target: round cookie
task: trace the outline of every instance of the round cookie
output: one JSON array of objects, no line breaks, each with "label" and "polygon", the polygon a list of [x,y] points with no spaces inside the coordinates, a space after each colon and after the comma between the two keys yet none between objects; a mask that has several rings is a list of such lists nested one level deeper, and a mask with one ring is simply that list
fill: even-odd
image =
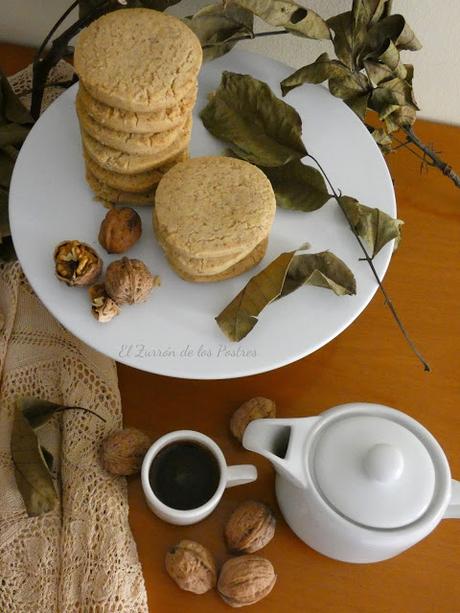
[{"label": "round cookie", "polygon": [[86,179],[90,187],[94,193],[97,199],[105,203],[118,204],[128,204],[140,206],[152,206],[154,203],[155,193],[155,189],[141,193],[133,193],[115,190],[104,184],[95,177],[87,167],[86,172]]},{"label": "round cookie", "polygon": [[165,148],[159,153],[152,155],[134,155],[119,151],[110,147],[105,146],[93,138],[82,129],[81,133],[83,145],[90,157],[97,163],[104,168],[115,173],[126,174],[138,174],[158,167],[177,155],[182,151],[187,148],[190,140],[192,124],[191,116],[179,133],[179,137],[170,146]]},{"label": "round cookie", "polygon": [[156,237],[163,250],[167,255],[169,261],[173,261],[175,266],[185,273],[195,276],[208,276],[218,274],[224,272],[232,266],[242,260],[252,252],[256,245],[252,245],[238,253],[227,256],[221,256],[205,258],[190,258],[170,247],[162,235],[157,223],[155,214],[153,214],[153,225]]},{"label": "round cookie", "polygon": [[[85,132],[102,144],[112,148],[129,154],[140,155],[154,155],[159,153],[173,143],[177,138],[180,132],[181,127],[155,133],[147,134],[142,134],[123,132],[111,129],[98,123],[92,116],[88,114],[82,105],[81,101],[77,100],[76,107],[80,125]],[[184,119],[184,125],[187,118],[186,116]]]},{"label": "round cookie", "polygon": [[184,124],[187,114],[191,112],[196,100],[197,88],[195,87],[175,106],[148,113],[138,113],[117,108],[106,105],[93,98],[80,82],[77,98],[87,113],[97,122],[103,126],[115,130],[140,134],[148,134],[172,129]]},{"label": "round cookie", "polygon": [[84,159],[87,167],[91,173],[95,177],[110,188],[122,191],[135,193],[148,191],[155,187],[167,171],[177,163],[188,159],[188,150],[184,150],[178,155],[157,168],[138,174],[129,175],[111,172],[100,166],[83,150]]},{"label": "round cookie", "polygon": [[151,9],[131,8],[109,12],[92,23],[80,33],[75,49],[74,58],[75,70],[92,96],[107,105],[137,112],[150,112],[176,105],[193,87],[202,62],[202,51],[200,41],[190,28],[178,18]]},{"label": "round cookie", "polygon": [[167,259],[171,266],[175,271],[183,280],[197,283],[216,282],[226,280],[241,275],[258,264],[264,258],[268,243],[268,238],[266,238],[254,248],[249,255],[224,271],[220,273],[212,275],[193,275],[184,270],[173,260],[166,254]]},{"label": "round cookie", "polygon": [[174,166],[162,179],[157,187],[155,212],[159,230],[170,247],[189,257],[204,258],[230,255],[239,253],[249,245],[256,245],[268,235],[274,218],[276,206],[274,192],[266,175],[255,166],[244,161],[229,157],[201,157],[182,162]]}]

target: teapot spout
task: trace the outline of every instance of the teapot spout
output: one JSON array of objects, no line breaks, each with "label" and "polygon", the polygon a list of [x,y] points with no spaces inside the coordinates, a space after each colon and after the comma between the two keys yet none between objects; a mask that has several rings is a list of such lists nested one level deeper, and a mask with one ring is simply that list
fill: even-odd
[{"label": "teapot spout", "polygon": [[319,418],[314,416],[306,418],[282,419],[261,419],[255,420],[248,425],[244,433],[242,444],[247,449],[258,453],[267,458],[273,465],[277,473],[287,478],[298,487],[306,488],[306,459],[307,455],[306,444],[310,431]]},{"label": "teapot spout", "polygon": [[460,481],[452,479],[451,488],[451,498],[448,505],[443,518],[460,518]]}]

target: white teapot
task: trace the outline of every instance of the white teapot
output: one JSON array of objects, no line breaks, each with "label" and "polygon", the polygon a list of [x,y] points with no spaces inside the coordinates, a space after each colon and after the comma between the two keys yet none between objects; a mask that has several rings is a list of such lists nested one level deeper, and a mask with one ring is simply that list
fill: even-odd
[{"label": "white teapot", "polygon": [[359,563],[377,562],[395,556],[427,536],[443,518],[460,518],[460,482],[452,480],[446,456],[437,441],[422,425],[404,413],[382,405],[363,403],[351,403],[332,408],[315,417],[287,419],[258,419],[249,424],[244,433],[243,444],[245,448],[259,453],[271,461],[277,471],[276,486],[277,499],[286,522],[303,541],[322,554],[338,560]]}]

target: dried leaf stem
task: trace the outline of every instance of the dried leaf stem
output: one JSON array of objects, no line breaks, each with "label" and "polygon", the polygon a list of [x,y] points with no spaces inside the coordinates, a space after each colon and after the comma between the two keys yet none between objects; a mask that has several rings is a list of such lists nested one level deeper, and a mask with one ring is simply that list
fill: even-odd
[{"label": "dried leaf stem", "polygon": [[[270,31],[262,32],[251,34],[242,35],[241,37],[232,38],[230,42],[234,43],[246,40],[252,40],[256,38],[279,35],[288,34],[288,30],[276,30]],[[209,48],[215,46],[214,44],[203,44],[203,49]]]},{"label": "dried leaf stem", "polygon": [[433,166],[437,168],[456,185],[456,187],[460,188],[460,176],[454,171],[452,167],[445,162],[430,148],[421,141],[416,135],[411,127],[405,127],[404,131],[409,142],[417,146],[431,161]]},{"label": "dried leaf stem", "polygon": [[331,190],[333,196],[343,213],[364,255],[363,259],[367,262],[378,284],[378,286],[384,297],[385,301],[406,341],[423,366],[425,371],[431,372],[431,368],[424,358],[414,342],[409,335],[397,312],[397,311],[376,270],[372,259],[369,255],[363,242],[355,230],[344,208],[341,203],[339,194],[334,187],[324,169],[316,158],[309,153],[308,156],[317,166],[323,175]]}]

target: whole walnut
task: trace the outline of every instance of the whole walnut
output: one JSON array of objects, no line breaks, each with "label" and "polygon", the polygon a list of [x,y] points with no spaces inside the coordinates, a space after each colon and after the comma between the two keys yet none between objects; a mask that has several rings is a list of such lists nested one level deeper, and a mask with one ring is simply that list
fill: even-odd
[{"label": "whole walnut", "polygon": [[226,524],[224,531],[225,537],[229,550],[235,553],[253,553],[264,547],[273,537],[275,532],[276,520],[272,511],[268,506],[261,502],[249,500],[241,503],[236,507]]},{"label": "whole walnut", "polygon": [[141,218],[135,210],[129,207],[123,207],[121,208],[113,208],[108,211],[100,227],[98,239],[103,248],[109,253],[123,253],[132,247],[139,239],[142,233],[142,225]]},{"label": "whole walnut", "polygon": [[55,270],[57,278],[70,286],[87,286],[93,284],[99,276],[102,270],[102,261],[94,249],[87,244],[76,240],[64,241],[57,245],[54,252]]},{"label": "whole walnut", "polygon": [[276,417],[276,405],[274,401],[263,397],[254,397],[241,405],[234,413],[231,418],[230,425],[230,429],[233,435],[241,442],[245,430],[248,424],[252,421],[261,418],[272,418]]},{"label": "whole walnut", "polygon": [[134,474],[140,470],[144,457],[152,442],[149,436],[137,429],[133,428],[127,428],[113,432],[103,442],[101,446],[101,459],[103,467],[110,473],[115,475],[126,476]]},{"label": "whole walnut", "polygon": [[276,575],[273,567],[270,561],[261,557],[249,555],[244,555],[227,560],[223,566],[220,573],[217,585],[218,592],[225,602],[231,606],[236,607],[240,607],[253,604],[261,600],[270,593],[276,581]]},{"label": "whole walnut", "polygon": [[166,569],[169,575],[182,590],[190,591],[197,594],[202,594],[215,587],[217,574],[215,562],[211,553],[205,547],[198,543],[190,540],[182,540],[166,554],[165,563]]},{"label": "whole walnut", "polygon": [[118,305],[138,303],[146,301],[154,287],[160,285],[160,278],[157,276],[153,276],[145,264],[141,260],[124,258],[111,263],[106,270],[105,283],[105,288],[108,294]]}]

